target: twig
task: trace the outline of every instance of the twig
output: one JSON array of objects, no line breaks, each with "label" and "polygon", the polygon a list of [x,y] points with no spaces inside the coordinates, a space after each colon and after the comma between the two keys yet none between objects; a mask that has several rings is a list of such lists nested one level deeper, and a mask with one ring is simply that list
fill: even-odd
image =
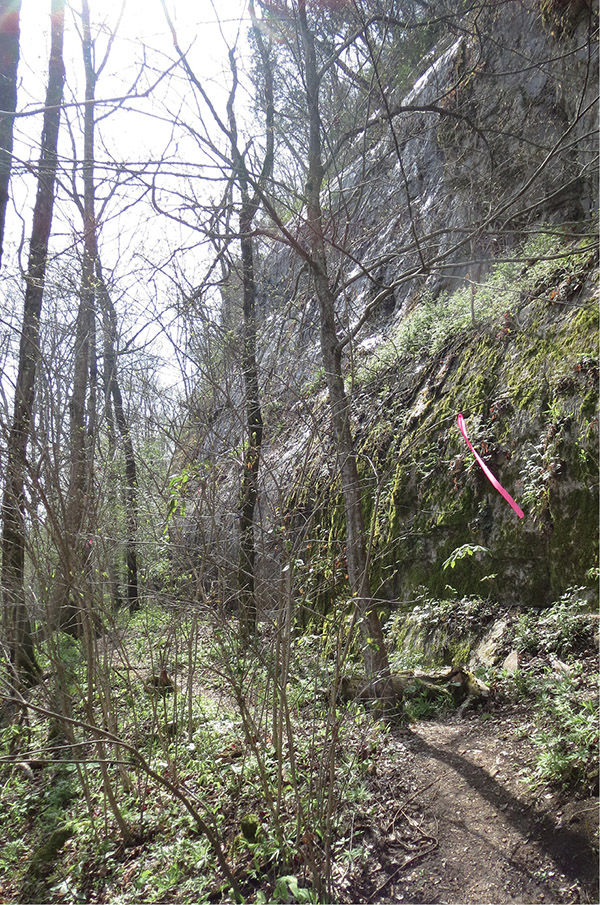
[{"label": "twig", "polygon": [[401,813],[405,818],[408,823],[413,827],[418,830],[422,837],[428,840],[435,841],[437,845],[437,837],[425,832],[415,820],[408,815],[406,813],[402,808]]},{"label": "twig", "polygon": [[398,816],[401,812],[406,817],[404,810],[414,799],[440,781],[440,777],[437,777],[423,787],[414,791],[406,800],[403,805],[397,809],[392,820],[387,825],[384,832],[390,832],[394,827]]},{"label": "twig", "polygon": [[392,881],[407,867],[419,859],[431,853],[437,849],[439,844],[438,840],[433,837],[429,837],[435,840],[433,843],[428,849],[417,853],[404,861],[375,891],[368,899],[367,902],[372,902],[388,885]]}]

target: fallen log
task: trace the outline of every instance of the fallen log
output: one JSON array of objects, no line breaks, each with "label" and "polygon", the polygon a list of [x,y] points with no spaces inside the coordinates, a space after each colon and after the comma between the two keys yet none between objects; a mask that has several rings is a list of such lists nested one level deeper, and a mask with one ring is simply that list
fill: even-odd
[{"label": "fallen log", "polygon": [[393,675],[385,681],[386,686],[383,695],[380,687],[384,680],[379,680],[378,685],[359,676],[344,676],[339,685],[338,700],[348,702],[353,700],[372,701],[381,698],[391,699],[398,703],[416,698],[421,698],[435,703],[447,701],[448,706],[460,707],[462,711],[489,699],[490,688],[470,672],[462,667],[455,666],[450,669],[428,673],[416,671],[406,671]]}]

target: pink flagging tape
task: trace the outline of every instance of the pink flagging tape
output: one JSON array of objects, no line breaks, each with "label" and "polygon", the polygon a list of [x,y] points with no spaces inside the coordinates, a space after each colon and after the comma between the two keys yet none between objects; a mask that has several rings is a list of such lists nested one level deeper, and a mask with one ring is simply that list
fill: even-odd
[{"label": "pink flagging tape", "polygon": [[487,478],[494,487],[505,499],[520,518],[524,518],[524,513],[515,501],[500,483],[483,461],[472,445],[467,434],[463,415],[460,412],[457,417],[457,424],[468,446]]}]

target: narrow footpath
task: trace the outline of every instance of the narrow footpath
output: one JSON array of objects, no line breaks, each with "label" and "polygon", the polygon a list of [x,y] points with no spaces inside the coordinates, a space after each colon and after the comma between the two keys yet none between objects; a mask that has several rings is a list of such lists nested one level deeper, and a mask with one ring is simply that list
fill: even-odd
[{"label": "narrow footpath", "polygon": [[598,799],[570,799],[557,793],[533,791],[525,780],[535,753],[524,722],[516,733],[515,713],[506,715],[496,714],[488,721],[477,714],[441,722],[423,722],[392,732],[372,780],[382,796],[377,828],[372,826],[365,835],[369,856],[358,877],[347,877],[349,901],[377,903],[476,903],[555,903],[589,903],[598,902],[598,855],[593,843],[598,824]]}]

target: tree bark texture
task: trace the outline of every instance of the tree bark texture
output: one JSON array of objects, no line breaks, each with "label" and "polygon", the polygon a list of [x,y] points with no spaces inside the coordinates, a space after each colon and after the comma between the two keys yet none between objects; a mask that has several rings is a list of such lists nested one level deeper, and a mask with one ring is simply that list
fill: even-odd
[{"label": "tree bark texture", "polygon": [[105,385],[105,407],[110,431],[112,422],[111,404],[114,408],[114,417],[121,439],[125,463],[125,505],[127,525],[125,552],[127,583],[126,597],[130,611],[135,612],[139,607],[138,564],[137,560],[138,490],[137,465],[129,425],[125,411],[118,375],[117,352],[117,319],[115,309],[103,275],[99,254],[96,256],[96,277],[99,300],[103,318]]},{"label": "tree bark texture", "polygon": [[95,263],[97,255],[94,176],[94,145],[95,117],[94,104],[96,80],[93,65],[88,3],[82,3],[83,49],[85,80],[84,133],[84,149],[82,169],[83,187],[83,202],[82,206],[83,238],[82,269],[75,341],[73,383],[69,406],[70,426],[70,470],[65,517],[65,555],[61,564],[62,579],[56,582],[53,618],[63,631],[78,635],[80,628],[79,609],[85,602],[85,565],[91,551],[90,538],[85,536],[85,516],[88,509],[92,462],[89,438],[94,436],[95,426],[86,407],[93,389],[90,385],[92,351],[95,359]]},{"label": "tree bark texture", "polygon": [[363,654],[367,676],[374,680],[389,678],[389,665],[380,621],[373,604],[369,581],[365,534],[362,510],[361,488],[350,421],[350,407],[343,380],[342,357],[335,320],[334,296],[329,283],[325,239],[323,229],[320,195],[323,178],[319,102],[319,84],[314,37],[307,21],[305,0],[298,0],[298,13],[303,52],[309,132],[308,166],[305,190],[306,214],[311,254],[310,265],[319,304],[320,318],[320,344],[328,391],[332,430],[340,471],[345,511],[346,535],[346,550],[349,584],[359,612]]},{"label": "tree bark texture", "polygon": [[0,264],[2,260],[6,213],[9,196],[9,184],[12,161],[14,116],[10,115],[16,111],[17,97],[17,74],[19,58],[20,24],[20,14],[21,4],[20,0],[0,0],[0,112],[0,174]]},{"label": "tree bark texture", "polygon": [[[242,265],[243,309],[243,338],[242,371],[245,395],[245,412],[247,439],[244,455],[239,508],[240,532],[240,548],[238,574],[238,588],[241,599],[242,625],[244,636],[256,632],[257,610],[255,575],[255,523],[254,516],[258,495],[258,486],[263,430],[256,348],[256,282],[254,256],[253,223],[259,204],[258,194],[250,194],[250,182],[244,158],[238,147],[237,127],[234,104],[237,82],[237,73],[234,54],[230,52],[230,63],[233,80],[228,106],[228,115],[233,174],[241,196],[239,223]],[[273,92],[273,78],[268,52],[257,29],[256,37],[262,64],[265,90],[267,143],[259,181],[262,186],[271,175],[273,166],[273,125],[274,115]],[[254,21],[254,9],[251,2],[250,11]]]},{"label": "tree bark texture", "polygon": [[65,0],[51,0],[51,44],[48,81],[43,124],[36,199],[33,216],[17,377],[15,391],[13,419],[7,447],[7,468],[2,510],[2,579],[3,609],[11,661],[15,672],[23,678],[33,678],[38,672],[26,606],[24,580],[25,542],[25,483],[27,449],[31,428],[36,373],[40,356],[39,342],[40,318],[54,201],[59,125],[65,73],[63,59],[64,14]]},{"label": "tree bark texture", "polygon": [[255,312],[256,290],[254,268],[253,241],[249,233],[253,215],[247,223],[243,207],[240,222],[243,283],[243,347],[242,368],[245,393],[247,441],[244,456],[240,498],[240,540],[239,585],[245,629],[252,634],[256,629],[257,609],[255,590],[255,543],[254,514],[258,493],[258,481],[263,430],[256,356],[256,331]]}]

